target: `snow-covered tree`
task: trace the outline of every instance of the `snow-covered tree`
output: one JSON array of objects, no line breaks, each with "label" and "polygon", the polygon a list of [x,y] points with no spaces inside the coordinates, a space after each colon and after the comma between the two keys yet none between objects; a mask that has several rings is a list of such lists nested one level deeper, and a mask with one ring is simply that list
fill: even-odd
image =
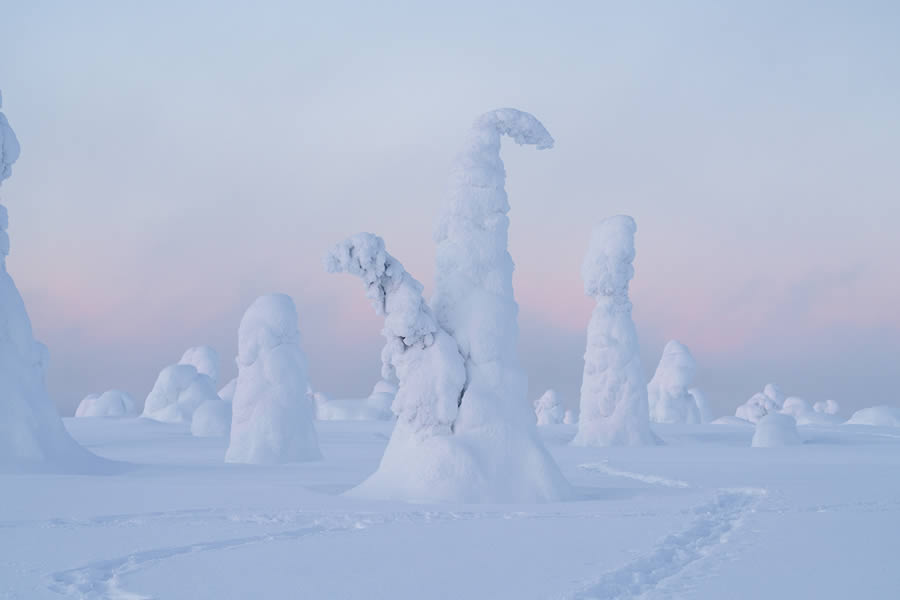
[{"label": "snow-covered tree", "polygon": [[[0,204],[0,469],[22,470],[38,464],[64,470],[91,470],[103,462],[81,448],[68,434],[45,386],[45,373],[49,358],[47,348],[34,339],[30,320],[21,296],[7,270],[6,257],[9,252],[8,215],[6,207]],[[0,184],[12,175],[12,167],[20,155],[19,143],[3,112],[0,112]]]},{"label": "snow-covered tree", "polygon": [[215,385],[218,381],[218,370],[219,360],[218,353],[210,346],[203,345],[190,348],[184,353],[178,364],[194,366],[198,373],[208,376]]},{"label": "snow-covered tree", "polygon": [[212,380],[209,376],[199,373],[193,365],[183,364],[176,364],[165,367],[158,376],[151,391],[146,398],[142,417],[168,423],[190,423],[197,408],[205,402],[211,400],[219,400]]},{"label": "snow-covered tree", "polygon": [[676,340],[671,340],[666,345],[655,373],[648,385],[648,397],[651,421],[661,423],[680,423],[695,424],[701,422],[700,412],[695,398],[689,390],[696,372],[696,363],[688,348]]},{"label": "snow-covered tree", "polygon": [[238,376],[232,403],[232,421],[229,446],[225,458],[226,462],[266,464],[313,460],[321,458],[313,419],[313,409],[307,396],[308,382],[306,360],[300,345],[297,311],[291,298],[283,294],[271,294],[257,298],[244,314],[238,331]]},{"label": "snow-covered tree", "polygon": [[816,412],[831,415],[837,415],[840,411],[840,407],[837,401],[831,399],[823,401],[817,401],[813,406],[813,410]]},{"label": "snow-covered tree", "polygon": [[650,429],[647,384],[640,360],[637,333],[631,315],[632,305],[628,296],[628,287],[633,275],[635,221],[630,216],[619,215],[605,219],[594,229],[582,268],[585,294],[597,300],[588,328],[580,405],[579,428],[573,443],[584,446],[653,445],[658,441]]},{"label": "snow-covered tree", "polygon": [[383,352],[383,376],[399,381],[393,408],[398,421],[378,471],[353,492],[359,495],[419,501],[464,501],[468,502],[547,501],[566,497],[571,490],[536,434],[534,417],[526,397],[527,381],[516,356],[517,310],[512,287],[513,262],[507,250],[509,204],[505,189],[505,170],[499,154],[502,135],[508,135],[518,143],[550,148],[554,142],[542,124],[529,114],[513,109],[498,109],[477,119],[453,168],[448,201],[436,231],[437,251],[436,292],[430,306],[421,298],[421,286],[384,252],[381,240],[366,233],[350,239],[334,251],[326,264],[331,271],[350,271],[362,277],[377,311],[385,315],[386,346]]},{"label": "snow-covered tree", "polygon": [[541,426],[559,424],[563,422],[565,416],[565,412],[554,389],[549,389],[535,401],[534,406],[537,426]]},{"label": "snow-covered tree", "polygon": [[768,414],[778,412],[781,410],[784,400],[784,396],[778,386],[774,384],[767,384],[762,393],[757,393],[736,409],[735,416],[755,424],[763,417]]},{"label": "snow-covered tree", "polygon": [[125,392],[118,390],[109,390],[101,394],[93,394],[86,397],[81,401],[75,412],[75,417],[128,417],[137,415],[136,405],[132,397]]}]

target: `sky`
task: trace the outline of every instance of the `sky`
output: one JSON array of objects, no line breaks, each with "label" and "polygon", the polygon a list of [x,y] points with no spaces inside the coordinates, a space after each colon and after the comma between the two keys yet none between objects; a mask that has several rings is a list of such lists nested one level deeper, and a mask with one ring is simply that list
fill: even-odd
[{"label": "sky", "polygon": [[143,401],[158,373],[191,346],[208,343],[220,351],[224,381],[233,375],[240,315],[258,294],[284,291],[296,300],[313,386],[334,397],[365,397],[379,376],[380,326],[356,278],[325,274],[321,258],[332,245],[359,230],[377,233],[431,295],[434,276],[433,228],[444,197],[449,166],[474,118],[488,110],[509,105],[537,115],[557,140],[549,152],[504,143],[522,363],[528,372],[531,398],[553,387],[569,406],[577,406],[587,324],[594,302],[584,294],[579,270],[593,224],[612,214],[632,214],[638,225],[632,298],[645,370],[650,378],[667,339],[678,339],[690,348],[699,364],[698,381],[718,414],[726,414],[769,382],[811,401],[833,398],[848,412],[874,403],[900,405],[900,234],[900,4],[893,2],[398,2],[53,2],[6,0],[0,8],[0,82],[4,111],[22,143],[22,155],[0,193],[10,212],[10,271],[25,299],[36,335],[50,348],[49,389],[63,414],[71,414],[83,395],[121,388]]}]

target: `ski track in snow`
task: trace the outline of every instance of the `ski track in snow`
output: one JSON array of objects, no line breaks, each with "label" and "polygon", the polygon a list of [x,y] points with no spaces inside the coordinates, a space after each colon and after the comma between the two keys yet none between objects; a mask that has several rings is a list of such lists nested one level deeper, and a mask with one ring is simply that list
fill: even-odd
[{"label": "ski track in snow", "polygon": [[[717,490],[713,500],[694,509],[695,519],[683,530],[668,535],[660,541],[648,552],[617,569],[602,574],[598,579],[588,582],[575,592],[562,597],[573,600],[627,600],[633,598],[647,598],[699,560],[709,557],[720,547],[727,542],[730,535],[741,523],[745,515],[755,510],[756,505],[767,492],[759,488],[728,488]],[[580,468],[628,478],[668,487],[691,488],[688,483],[658,476],[617,470],[602,463],[580,464]]]}]

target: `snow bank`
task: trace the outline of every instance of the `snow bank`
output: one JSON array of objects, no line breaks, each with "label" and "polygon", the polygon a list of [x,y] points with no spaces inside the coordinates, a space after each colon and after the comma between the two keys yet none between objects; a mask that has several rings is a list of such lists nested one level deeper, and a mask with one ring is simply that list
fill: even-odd
[{"label": "snow bank", "polygon": [[[8,215],[6,207],[0,204],[0,469],[27,470],[34,468],[43,469],[48,466],[65,471],[84,470],[90,471],[104,462],[80,447],[68,434],[53,403],[47,393],[44,377],[50,354],[45,346],[34,339],[30,320],[20,294],[7,270],[6,257],[9,252]],[[11,175],[13,165],[20,153],[19,143],[4,114],[0,111],[0,184]]]},{"label": "snow bank", "polygon": [[313,460],[321,458],[313,422],[313,409],[307,394],[308,384],[306,360],[301,348],[296,308],[291,298],[283,294],[272,294],[258,297],[243,315],[238,331],[238,376],[232,403],[232,421],[229,446],[225,458],[226,462],[266,464]]},{"label": "snow bank", "polygon": [[777,447],[802,444],[794,418],[789,415],[774,412],[761,417],[758,421],[751,445],[753,447]]},{"label": "snow bank", "polygon": [[671,340],[666,345],[656,371],[648,386],[648,397],[651,421],[661,423],[680,423],[695,424],[701,422],[700,411],[694,396],[689,392],[696,370],[696,363],[688,348],[676,340]]},{"label": "snow bank", "polygon": [[558,398],[555,390],[550,389],[535,401],[534,406],[536,417],[537,426],[553,425],[562,423],[564,418],[564,412],[563,407]]},{"label": "snow bank", "polygon": [[900,408],[891,406],[882,405],[863,409],[856,411],[846,423],[850,424],[889,427],[900,427]]},{"label": "snow bank", "polygon": [[579,429],[572,443],[583,446],[652,445],[657,441],[650,429],[647,384],[640,360],[637,334],[631,315],[632,305],[628,296],[629,283],[633,276],[635,222],[630,216],[614,216],[603,221],[594,229],[582,269],[585,293],[597,300],[587,331],[587,344],[581,391]]},{"label": "snow bank", "polygon": [[364,497],[412,501],[511,502],[550,501],[570,496],[570,488],[537,435],[533,414],[526,399],[527,380],[517,360],[517,307],[512,292],[512,260],[507,249],[509,203],[505,189],[505,170],[499,154],[502,135],[510,135],[517,143],[549,148],[554,140],[535,117],[514,109],[499,109],[482,115],[474,125],[451,173],[449,197],[435,233],[437,248],[436,291],[430,307],[421,297],[422,288],[385,249],[380,237],[362,233],[338,246],[325,260],[328,271],[352,273],[362,278],[377,313],[385,315],[386,346],[382,353],[384,377],[399,382],[392,408],[398,419],[378,470],[350,494]]},{"label": "snow bank", "polygon": [[784,399],[783,395],[778,387],[774,384],[769,384],[765,386],[763,393],[755,393],[748,401],[736,409],[735,416],[753,423],[757,423],[761,418],[770,413],[774,413],[781,410]]},{"label": "snow bank", "polygon": [[191,422],[191,434],[197,437],[228,437],[230,431],[232,415],[231,404],[219,398],[205,400],[194,412]]},{"label": "snow bank", "polygon": [[130,395],[120,390],[110,390],[100,394],[93,394],[86,397],[81,401],[75,412],[75,417],[128,417],[138,415],[135,403]]},{"label": "snow bank", "polygon": [[198,373],[194,365],[178,364],[165,367],[160,373],[151,391],[145,401],[143,417],[166,423],[190,423],[195,410],[206,401],[219,399],[210,376]]},{"label": "snow bank", "polygon": [[212,347],[203,345],[190,348],[184,353],[178,364],[194,366],[198,373],[208,376],[214,384],[218,381],[218,371],[219,359],[218,354]]}]

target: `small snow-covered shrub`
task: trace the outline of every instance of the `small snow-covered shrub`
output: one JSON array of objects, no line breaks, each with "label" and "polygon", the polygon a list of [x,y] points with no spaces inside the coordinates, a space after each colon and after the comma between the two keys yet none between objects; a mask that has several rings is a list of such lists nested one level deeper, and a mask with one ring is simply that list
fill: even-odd
[{"label": "small snow-covered shrub", "polygon": [[753,447],[776,447],[797,445],[802,443],[794,418],[789,415],[777,413],[771,413],[759,418],[751,445]]},{"label": "small snow-covered shrub", "polygon": [[778,412],[781,410],[784,398],[779,389],[775,384],[768,384],[762,393],[756,393],[746,402],[736,409],[735,416],[753,423],[757,423],[761,418],[768,414]]},{"label": "small snow-covered shrub", "polygon": [[648,396],[651,421],[662,423],[680,423],[695,424],[701,422],[700,412],[695,398],[689,391],[696,372],[696,363],[688,348],[676,340],[671,340],[666,345],[656,371],[648,386]]},{"label": "small snow-covered shrub", "polygon": [[876,426],[887,427],[900,427],[900,408],[892,406],[881,405],[879,406],[865,408],[855,412],[847,422],[847,424]]},{"label": "small snow-covered shrub", "polygon": [[240,323],[238,335],[238,376],[232,403],[232,424],[226,462],[266,464],[313,460],[321,458],[314,423],[313,407],[307,395],[308,383],[306,360],[301,347],[296,308],[291,298],[283,293],[258,297],[247,310]]},{"label": "small snow-covered shrub", "polygon": [[228,437],[231,425],[231,404],[219,398],[205,400],[194,412],[191,422],[191,434],[197,437]]},{"label": "small snow-covered shrub", "polygon": [[219,399],[214,389],[212,380],[206,375],[199,374],[194,366],[177,364],[168,366],[161,371],[151,391],[146,400],[142,416],[157,421],[171,423],[190,423],[195,410],[206,401]]},{"label": "small snow-covered shrub", "polygon": [[650,429],[647,382],[641,365],[637,333],[631,314],[632,305],[627,294],[633,274],[635,221],[629,216],[614,216],[604,220],[594,229],[582,267],[585,294],[598,301],[588,326],[578,428],[573,444],[583,446],[652,445],[658,442]]},{"label": "small snow-covered shrub", "polygon": [[537,426],[541,426],[559,424],[563,422],[564,414],[563,408],[554,389],[548,390],[534,402]]},{"label": "small snow-covered shrub", "polygon": [[812,411],[812,405],[804,399],[799,397],[793,396],[786,398],[780,412],[791,416],[796,419],[801,415]]},{"label": "small snow-covered shrub", "polygon": [[75,417],[123,417],[136,416],[137,412],[135,402],[129,394],[119,390],[110,390],[100,394],[93,394],[86,397],[81,401],[75,412]]}]

